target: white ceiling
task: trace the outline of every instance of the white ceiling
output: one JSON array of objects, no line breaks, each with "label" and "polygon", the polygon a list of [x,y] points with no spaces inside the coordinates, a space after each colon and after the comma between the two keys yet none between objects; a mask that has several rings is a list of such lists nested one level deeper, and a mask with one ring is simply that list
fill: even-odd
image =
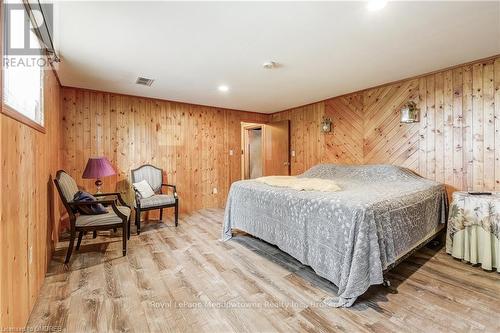
[{"label": "white ceiling", "polygon": [[[56,45],[63,60],[58,71],[63,85],[207,105],[267,113],[274,112],[485,57],[500,54],[500,2],[389,2],[385,8],[376,12],[368,11],[364,2],[96,2],[59,2],[56,6]],[[156,79],[152,87],[137,86],[134,81],[140,76]],[[271,59],[282,64],[281,68],[270,70],[262,69],[262,63]],[[229,92],[223,93],[216,90],[221,83],[230,86]]]}]

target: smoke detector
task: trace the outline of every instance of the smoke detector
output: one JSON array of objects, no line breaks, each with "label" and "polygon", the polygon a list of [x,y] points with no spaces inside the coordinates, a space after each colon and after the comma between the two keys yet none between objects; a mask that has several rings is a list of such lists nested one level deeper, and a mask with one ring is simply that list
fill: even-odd
[{"label": "smoke detector", "polygon": [[136,84],[148,86],[151,86],[153,84],[154,80],[155,79],[151,79],[142,77],[138,77],[136,81]]},{"label": "smoke detector", "polygon": [[280,66],[279,63],[278,63],[274,61],[269,61],[262,64],[263,68],[268,69],[272,69],[276,68]]}]

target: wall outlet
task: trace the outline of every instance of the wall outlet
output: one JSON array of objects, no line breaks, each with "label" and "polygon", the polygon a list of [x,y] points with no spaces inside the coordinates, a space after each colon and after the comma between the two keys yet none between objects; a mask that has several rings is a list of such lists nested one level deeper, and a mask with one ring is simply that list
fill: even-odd
[{"label": "wall outlet", "polygon": [[233,149],[229,150],[229,155],[232,156],[234,155],[234,151],[232,150]]},{"label": "wall outlet", "polygon": [[212,192],[213,194],[217,194],[218,192],[217,188],[214,187]]},{"label": "wall outlet", "polygon": [[294,157],[295,157],[296,153],[295,155],[295,150],[292,150],[291,152],[291,156]]}]

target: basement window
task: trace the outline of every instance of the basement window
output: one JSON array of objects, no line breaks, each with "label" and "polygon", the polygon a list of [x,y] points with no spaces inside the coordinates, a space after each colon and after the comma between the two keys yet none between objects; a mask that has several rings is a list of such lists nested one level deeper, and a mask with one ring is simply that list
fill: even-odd
[{"label": "basement window", "polygon": [[3,57],[2,61],[3,71],[2,84],[3,82],[3,98],[2,113],[40,131],[44,132],[44,88],[44,71],[47,64],[46,57],[43,56],[43,48],[39,40],[32,30],[26,11],[22,8],[9,9],[8,6],[4,12]]}]

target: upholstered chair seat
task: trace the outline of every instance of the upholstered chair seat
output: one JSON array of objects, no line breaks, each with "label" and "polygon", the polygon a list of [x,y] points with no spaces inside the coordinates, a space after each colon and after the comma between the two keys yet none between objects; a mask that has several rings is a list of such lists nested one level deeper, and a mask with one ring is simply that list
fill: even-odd
[{"label": "upholstered chair seat", "polygon": [[146,208],[162,206],[175,204],[176,199],[174,195],[160,194],[156,194],[151,197],[147,198],[139,198],[141,208]]},{"label": "upholstered chair seat", "polygon": [[[103,225],[114,224],[118,224],[122,222],[122,218],[117,215],[113,210],[112,207],[107,207],[108,213],[104,214],[92,215],[79,215],[76,219],[76,227],[89,226]],[[130,207],[122,206],[117,206],[118,210],[129,219],[131,211]]]}]

